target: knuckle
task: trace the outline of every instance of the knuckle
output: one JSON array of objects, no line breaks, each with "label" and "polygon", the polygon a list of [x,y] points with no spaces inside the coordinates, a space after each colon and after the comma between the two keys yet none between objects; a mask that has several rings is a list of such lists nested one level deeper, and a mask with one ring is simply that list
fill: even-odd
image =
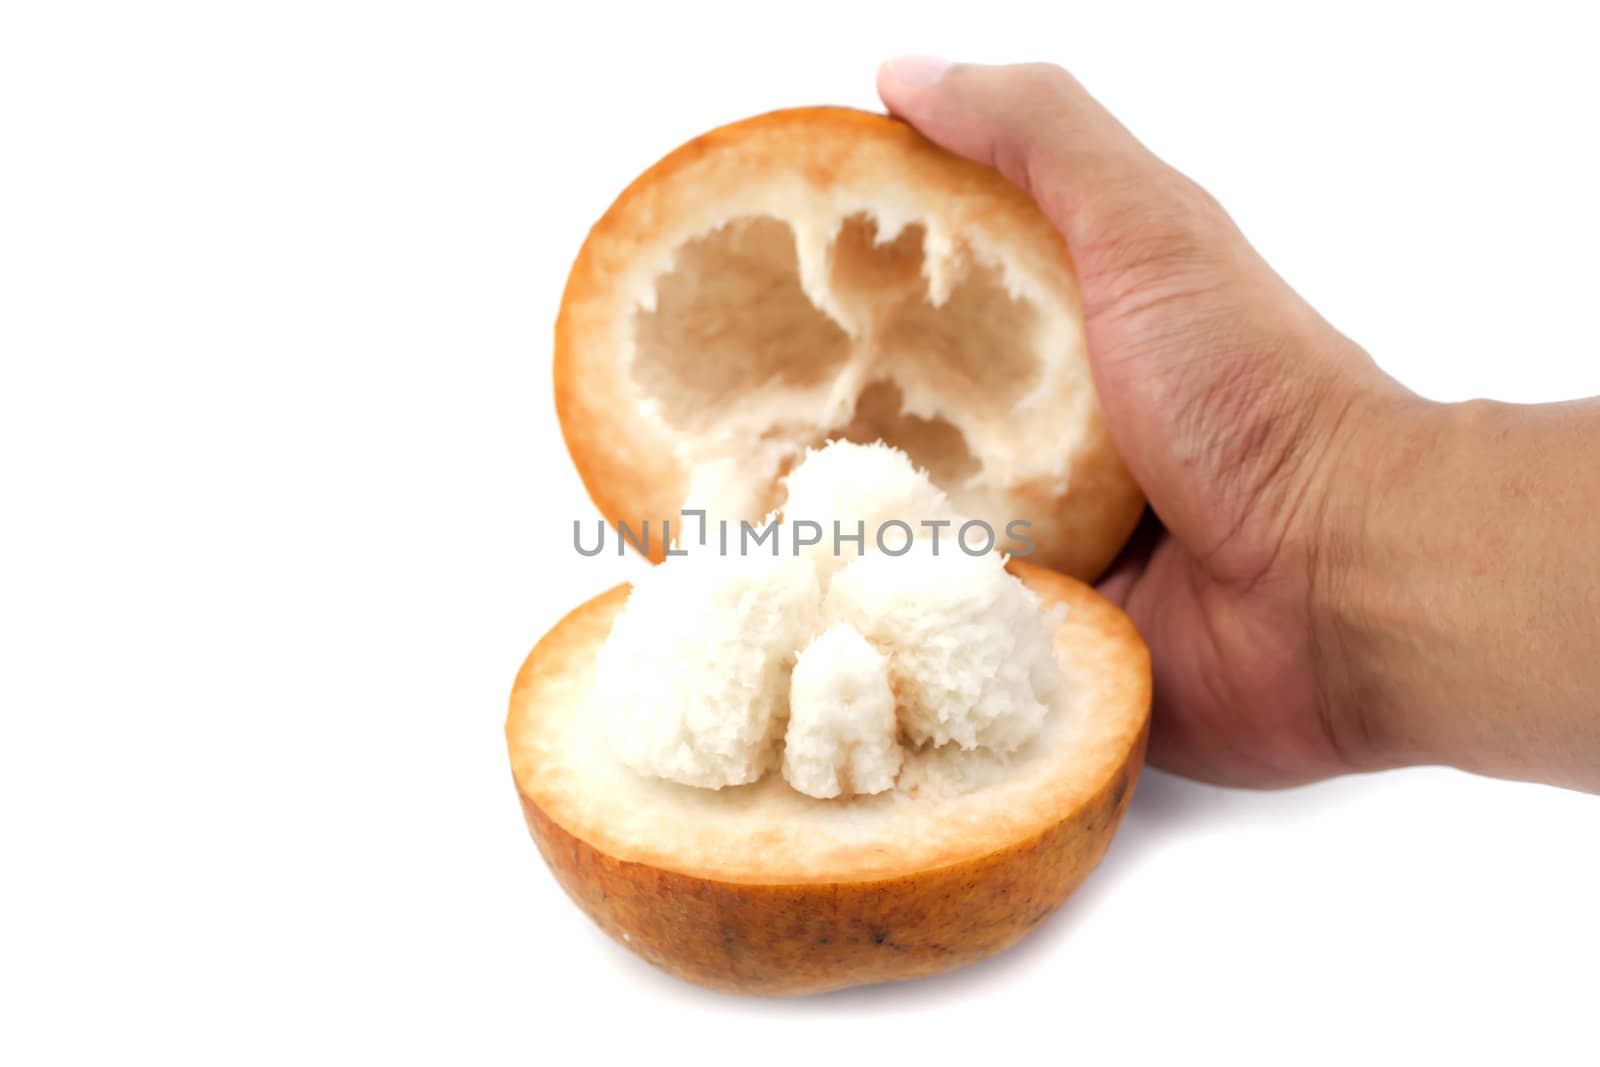
[{"label": "knuckle", "polygon": [[1022,64],[1015,68],[1017,80],[1025,89],[1048,94],[1052,96],[1063,96],[1077,91],[1080,87],[1075,78],[1061,66],[1046,62],[1033,62]]}]

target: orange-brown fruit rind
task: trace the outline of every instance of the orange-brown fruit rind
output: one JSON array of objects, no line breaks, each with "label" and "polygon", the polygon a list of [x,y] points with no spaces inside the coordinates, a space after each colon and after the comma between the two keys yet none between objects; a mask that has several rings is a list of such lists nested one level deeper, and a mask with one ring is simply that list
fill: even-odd
[{"label": "orange-brown fruit rind", "polygon": [[767,995],[794,995],[931,975],[976,962],[1015,943],[1061,905],[1100,861],[1130,800],[1144,758],[1151,693],[1148,652],[1126,616],[1087,587],[1062,575],[1013,561],[1012,569],[1044,602],[1067,608],[1055,639],[1071,675],[1096,695],[1075,713],[1098,718],[1086,735],[1092,739],[1018,822],[998,831],[979,830],[948,845],[932,863],[914,858],[904,870],[863,859],[834,871],[787,866],[780,848],[773,851],[771,879],[764,876],[761,850],[738,849],[732,858],[689,847],[676,859],[660,846],[612,840],[604,821],[578,829],[585,801],[559,784],[561,754],[548,752],[547,712],[583,696],[592,659],[629,591],[621,585],[572,611],[537,644],[518,675],[506,728],[521,803],[532,837],[564,890],[603,930],[642,958],[674,975],[713,989]]}]

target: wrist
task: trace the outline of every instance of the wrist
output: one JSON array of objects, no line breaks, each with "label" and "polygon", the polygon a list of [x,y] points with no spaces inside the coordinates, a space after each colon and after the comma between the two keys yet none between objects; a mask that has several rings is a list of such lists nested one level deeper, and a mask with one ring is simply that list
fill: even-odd
[{"label": "wrist", "polygon": [[1366,771],[1435,761],[1424,734],[1413,721],[1398,650],[1404,648],[1414,602],[1407,602],[1403,577],[1415,569],[1409,526],[1427,513],[1428,469],[1453,436],[1454,409],[1413,395],[1386,378],[1365,384],[1355,392],[1330,444],[1325,480],[1310,540],[1308,614],[1318,704],[1329,740],[1352,770]]},{"label": "wrist", "polygon": [[1480,400],[1442,406],[1407,397],[1355,445],[1349,485],[1341,488],[1325,538],[1331,547],[1316,579],[1317,634],[1326,654],[1322,684],[1336,721],[1352,724],[1369,768],[1435,762],[1478,773],[1596,788],[1600,733],[1593,725],[1593,694],[1600,690],[1600,668],[1593,649],[1594,590],[1600,587],[1600,565],[1590,548],[1600,537],[1593,501],[1600,486],[1591,459],[1600,436],[1590,403],[1525,407]]}]

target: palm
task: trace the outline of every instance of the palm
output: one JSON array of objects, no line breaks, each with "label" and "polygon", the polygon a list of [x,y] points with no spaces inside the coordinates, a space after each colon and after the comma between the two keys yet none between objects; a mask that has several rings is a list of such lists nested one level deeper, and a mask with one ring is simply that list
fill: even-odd
[{"label": "palm", "polygon": [[[1336,740],[1342,735],[1320,700],[1310,598],[1314,502],[1326,489],[1329,419],[1367,359],[1323,323],[1251,252],[1224,213],[1190,192],[1185,226],[1171,233],[1130,226],[1113,241],[1080,234],[1078,243],[1100,253],[1080,258],[1091,356],[1109,428],[1163,523],[1148,523],[1101,587],[1124,606],[1151,646],[1155,699],[1151,762],[1186,775],[1229,784],[1271,786],[1296,784],[1353,769]],[[1211,247],[1231,248],[1226,271],[1204,269]],[[1299,392],[1284,391],[1291,358]],[[1174,248],[1169,255],[1150,255],[1149,248]]]},{"label": "palm", "polygon": [[1196,778],[1242,785],[1277,786],[1312,780],[1346,769],[1318,710],[1312,653],[1304,616],[1305,586],[1295,575],[1269,573],[1247,587],[1217,579],[1165,530],[1155,534],[1146,560],[1132,560],[1105,582],[1106,591],[1124,606],[1151,646],[1155,675],[1155,703],[1150,752],[1153,764]]}]

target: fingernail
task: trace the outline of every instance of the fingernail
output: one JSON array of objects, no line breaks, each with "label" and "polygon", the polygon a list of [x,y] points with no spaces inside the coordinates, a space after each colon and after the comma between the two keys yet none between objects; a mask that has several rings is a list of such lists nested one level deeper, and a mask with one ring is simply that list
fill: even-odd
[{"label": "fingernail", "polygon": [[903,55],[889,59],[883,66],[884,73],[890,78],[907,86],[918,87],[932,86],[940,80],[952,64],[946,60],[924,55]]}]

